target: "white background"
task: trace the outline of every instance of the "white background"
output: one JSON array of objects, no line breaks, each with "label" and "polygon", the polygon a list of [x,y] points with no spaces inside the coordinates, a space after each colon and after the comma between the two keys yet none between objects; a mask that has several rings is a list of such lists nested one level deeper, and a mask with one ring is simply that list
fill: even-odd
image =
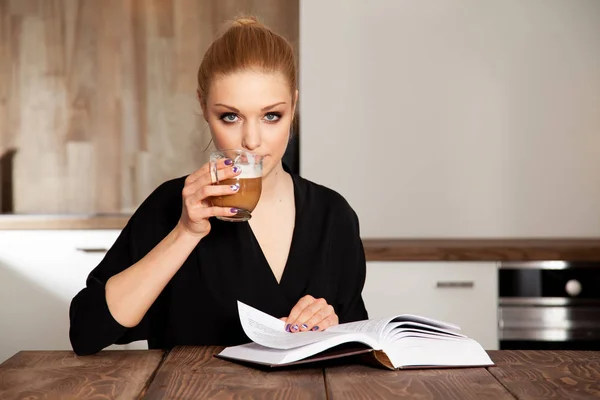
[{"label": "white background", "polygon": [[399,0],[353,1],[345,0],[301,1],[301,50],[300,61],[301,175],[340,191],[360,215],[363,237],[579,237],[600,235],[600,0],[463,0],[445,1]]}]

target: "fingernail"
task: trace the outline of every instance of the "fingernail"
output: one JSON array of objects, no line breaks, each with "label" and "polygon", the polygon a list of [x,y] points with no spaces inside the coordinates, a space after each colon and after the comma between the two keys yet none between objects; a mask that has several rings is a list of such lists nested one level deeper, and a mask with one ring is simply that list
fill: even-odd
[{"label": "fingernail", "polygon": [[230,187],[232,191],[238,191],[240,187],[241,186],[237,183],[230,186]]},{"label": "fingernail", "polygon": [[232,170],[233,170],[234,173],[238,173],[241,169],[240,167],[234,166]]},{"label": "fingernail", "polygon": [[235,208],[231,208],[230,210],[232,213],[237,214],[239,211],[239,209]]},{"label": "fingernail", "polygon": [[309,328],[308,327],[308,325],[306,324],[302,324],[302,327],[305,329]]},{"label": "fingernail", "polygon": [[287,324],[285,328],[286,331],[289,332],[290,332],[290,324]]},{"label": "fingernail", "polygon": [[294,325],[292,328],[292,330],[297,331],[298,331],[298,325]]},{"label": "fingernail", "polygon": [[225,165],[229,166],[233,164],[233,161],[230,159],[226,159],[224,162]]},{"label": "fingernail", "polygon": [[312,329],[312,331],[316,331],[320,328],[318,326],[314,326]]}]

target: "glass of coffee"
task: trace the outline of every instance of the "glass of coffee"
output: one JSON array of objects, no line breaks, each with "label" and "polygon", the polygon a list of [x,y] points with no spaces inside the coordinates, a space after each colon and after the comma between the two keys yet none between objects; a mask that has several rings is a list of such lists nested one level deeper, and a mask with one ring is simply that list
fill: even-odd
[{"label": "glass of coffee", "polygon": [[[262,177],[263,157],[244,150],[231,149],[212,152],[210,158],[210,167],[214,185],[239,185],[239,190],[235,193],[230,195],[211,197],[211,203],[215,206],[234,208],[238,209],[237,213],[230,217],[216,217],[221,220],[235,222],[241,222],[248,221],[251,217],[251,213],[254,209],[259,201],[262,189]],[[241,169],[241,173],[235,177],[230,179],[224,179],[219,174],[217,167],[218,160],[227,158],[233,161],[233,166],[237,167]]]}]

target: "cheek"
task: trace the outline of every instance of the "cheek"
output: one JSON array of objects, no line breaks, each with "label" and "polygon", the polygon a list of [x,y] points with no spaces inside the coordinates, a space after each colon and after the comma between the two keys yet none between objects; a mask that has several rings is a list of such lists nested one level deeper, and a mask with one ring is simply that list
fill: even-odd
[{"label": "cheek", "polygon": [[279,124],[270,127],[263,135],[263,145],[272,156],[265,159],[264,169],[265,169],[264,173],[267,174],[280,162],[287,148],[289,142],[290,124]]},{"label": "cheek", "polygon": [[216,121],[212,122],[209,122],[209,126],[212,138],[214,143],[216,147],[221,149],[230,148],[238,148],[242,145],[239,140],[239,135],[232,134],[231,127],[224,126],[220,121]]},{"label": "cheek", "polygon": [[268,143],[271,151],[277,153],[281,152],[282,154],[285,152],[289,139],[290,125],[286,123],[281,123],[279,124],[275,124],[267,127],[263,136],[264,140],[269,142]]},{"label": "cheek", "polygon": [[263,133],[263,138],[262,145],[265,151],[271,155],[266,159],[265,168],[269,170],[279,163],[284,155],[289,142],[289,124],[275,124],[277,125],[269,126]]}]

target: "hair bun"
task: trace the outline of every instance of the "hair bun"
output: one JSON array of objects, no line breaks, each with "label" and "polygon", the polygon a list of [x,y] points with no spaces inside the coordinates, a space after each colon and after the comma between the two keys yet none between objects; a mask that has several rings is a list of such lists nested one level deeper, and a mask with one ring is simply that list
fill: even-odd
[{"label": "hair bun", "polygon": [[259,25],[259,23],[256,17],[250,16],[248,17],[244,17],[238,18],[233,22],[233,26],[236,27],[254,25]]}]

